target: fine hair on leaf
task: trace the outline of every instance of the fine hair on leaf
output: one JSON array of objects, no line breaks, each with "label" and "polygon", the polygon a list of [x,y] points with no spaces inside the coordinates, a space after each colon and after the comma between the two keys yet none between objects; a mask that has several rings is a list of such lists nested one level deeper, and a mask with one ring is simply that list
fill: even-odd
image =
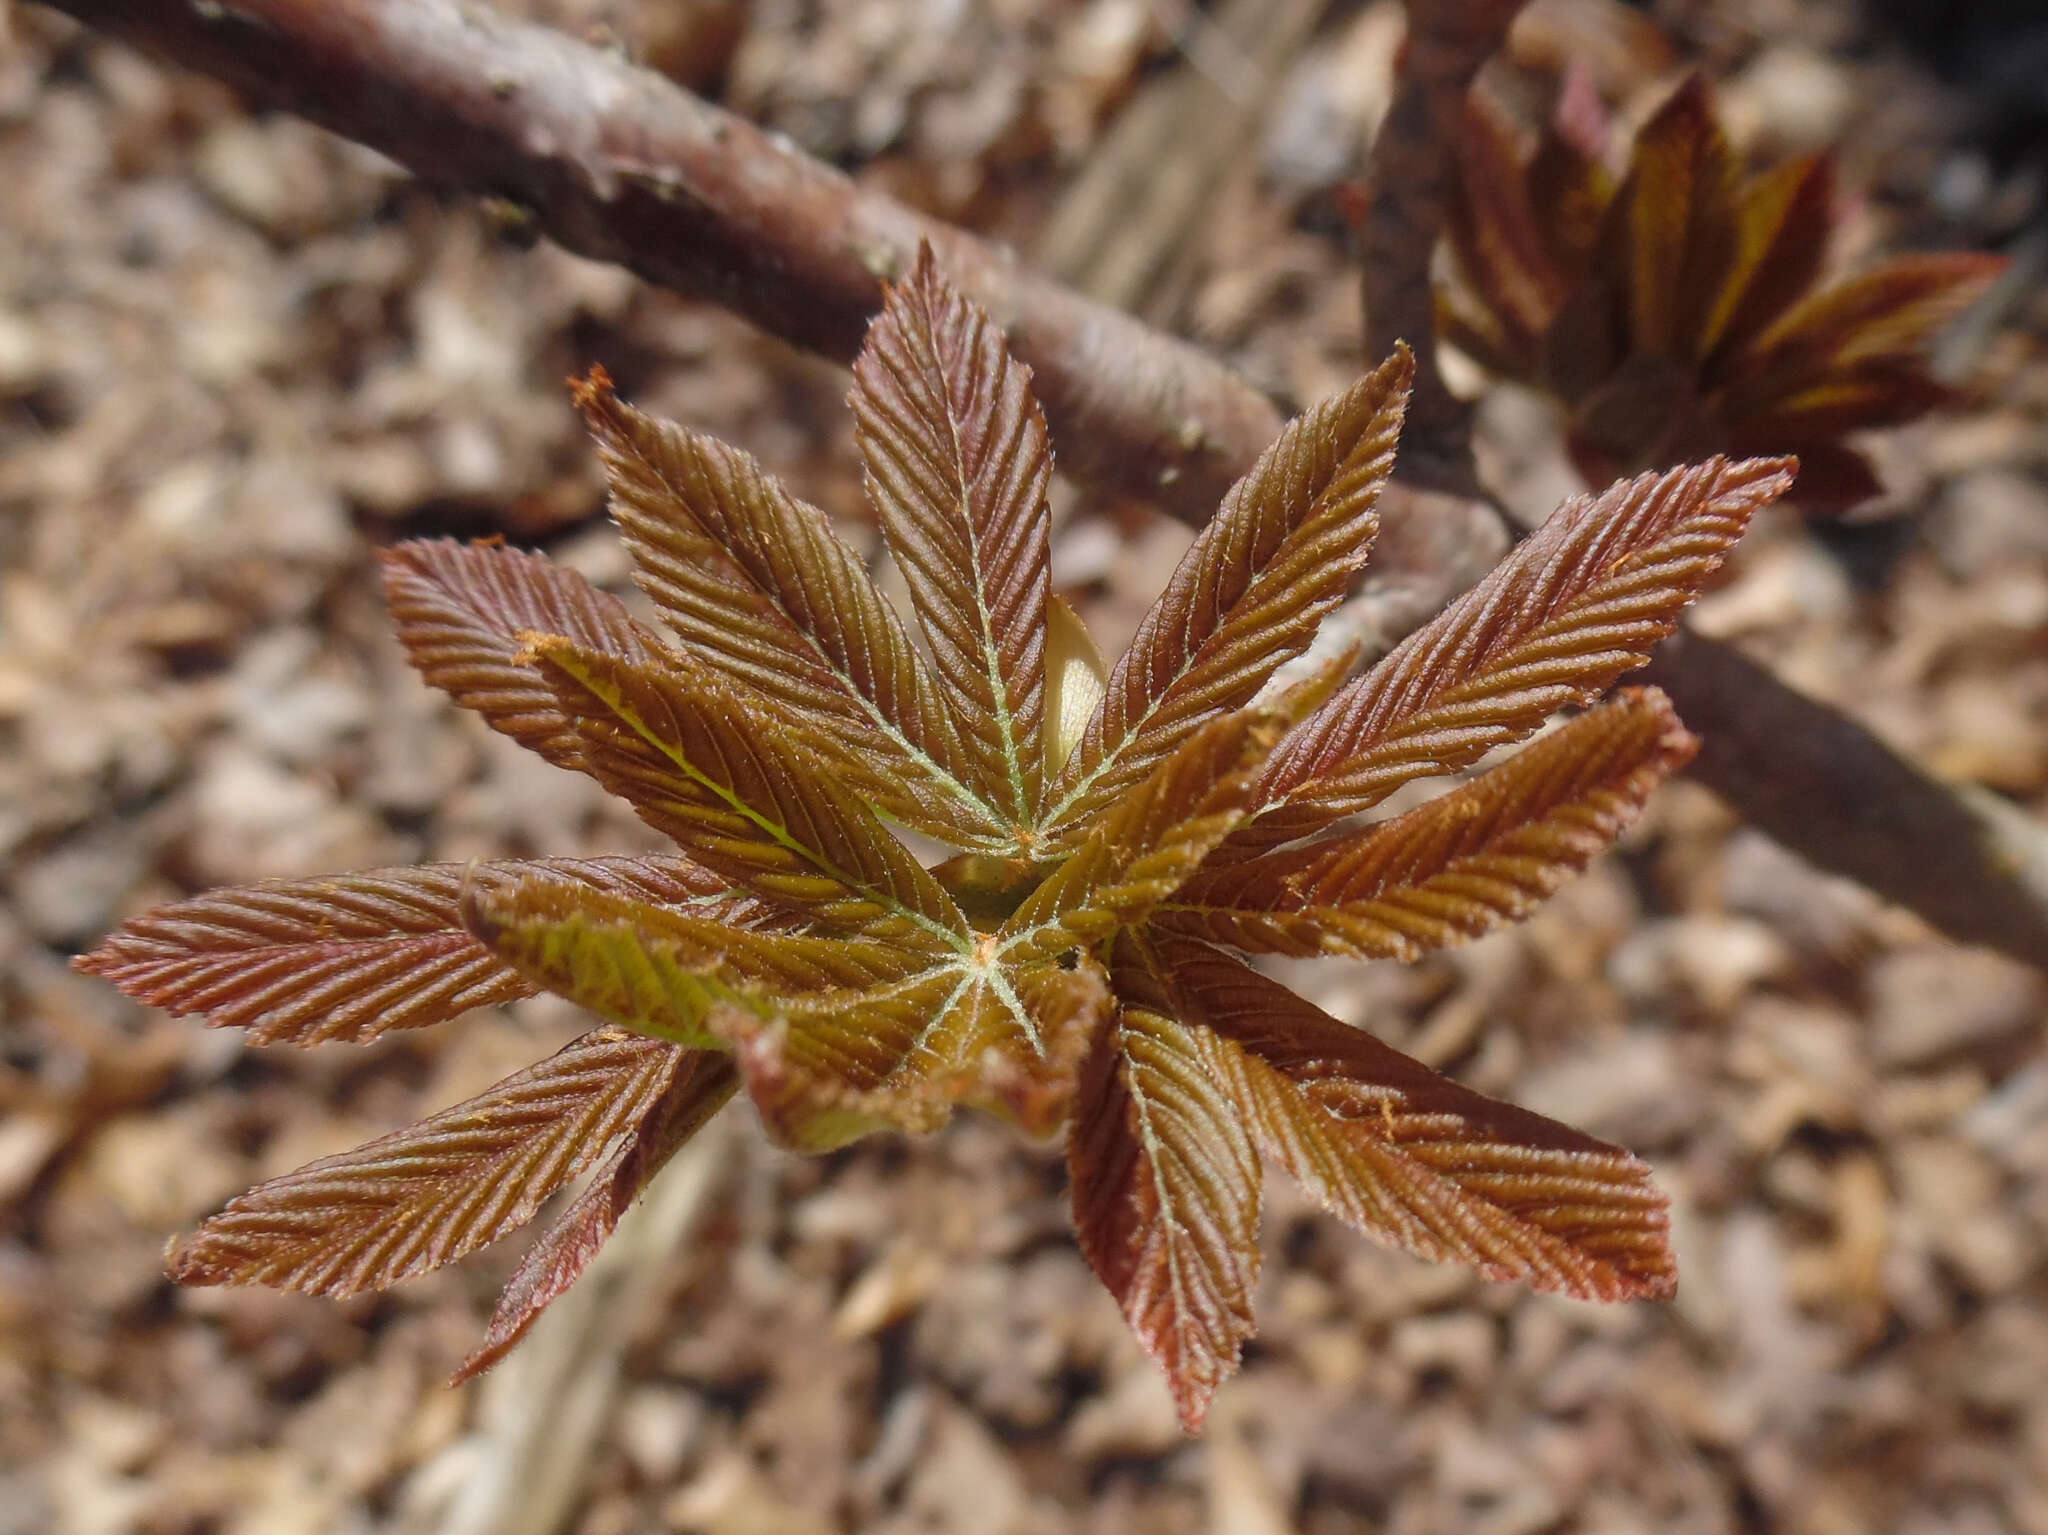
[{"label": "fine hair on leaf", "polygon": [[[743,452],[624,402],[600,370],[577,383],[626,550],[659,625],[539,556],[491,543],[404,542],[383,555],[384,587],[403,648],[428,684],[559,768],[588,775],[675,846],[662,854],[440,862],[199,893],[129,920],[77,964],[144,1002],[246,1029],[253,1044],[348,1045],[546,992],[592,1015],[589,1033],[466,1102],[257,1186],[173,1248],[169,1269],[182,1284],[265,1284],[336,1296],[380,1288],[456,1260],[567,1200],[517,1268],[462,1379],[501,1359],[588,1265],[628,1208],[727,1100],[744,1099],[769,1138],[814,1153],[878,1133],[928,1134],[972,1108],[1063,1146],[1078,1245],[1196,1432],[1253,1335],[1265,1179],[1284,1174],[1367,1238],[1492,1277],[1588,1299],[1668,1298],[1677,1282],[1664,1199],[1632,1152],[1453,1082],[1255,969],[1259,955],[1411,960],[1517,921],[1608,849],[1698,745],[1656,689],[1613,687],[1670,632],[1758,511],[1792,484],[1792,461],[1711,456],[1571,499],[1477,586],[1363,672],[1349,654],[1272,688],[1367,567],[1415,367],[1405,348],[1294,420],[1225,498],[1113,663],[1051,577],[1052,441],[1003,330],[924,253],[889,292],[854,368],[850,399],[866,492],[909,599],[899,613],[831,522]],[[1512,202],[1521,162],[1496,143],[1479,174],[1514,216],[1468,221],[1474,251],[1531,269],[1516,323],[1533,325],[1554,295],[1536,260],[1548,239],[1597,247],[1594,215],[1613,205],[1640,224],[1685,186],[1729,177],[1695,117],[1663,124],[1662,169],[1608,189],[1556,139],[1542,175],[1572,196],[1550,211]],[[1638,328],[1670,337],[1750,335],[1781,381],[1799,367],[1765,313],[1802,284],[1809,260],[1735,221],[1712,227],[1741,274],[1731,297],[1655,266],[1631,273]],[[1776,208],[1815,197],[1810,175],[1770,184]],[[1388,815],[1388,796],[1432,778],[1441,792]]]}]

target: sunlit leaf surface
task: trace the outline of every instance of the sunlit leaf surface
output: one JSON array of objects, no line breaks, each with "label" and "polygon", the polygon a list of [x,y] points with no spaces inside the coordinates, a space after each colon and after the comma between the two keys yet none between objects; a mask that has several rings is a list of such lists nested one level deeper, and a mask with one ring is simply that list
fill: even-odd
[{"label": "sunlit leaf surface", "polygon": [[[579,1175],[590,1179],[520,1264],[464,1377],[499,1359],[591,1261],[630,1204],[726,1098],[742,1093],[776,1142],[816,1153],[876,1132],[928,1133],[969,1107],[1065,1142],[1078,1240],[1196,1431],[1252,1332],[1264,1155],[1347,1223],[1416,1254],[1582,1298],[1666,1297],[1675,1283],[1662,1199],[1630,1153],[1455,1084],[1248,969],[1242,954],[1417,956],[1517,919],[1608,847],[1696,745],[1653,689],[1597,697],[1646,658],[1792,470],[1783,461],[1714,459],[1571,500],[1478,587],[1360,676],[1343,656],[1285,687],[1267,684],[1307,647],[1366,561],[1412,373],[1405,351],[1294,422],[1226,498],[1113,668],[1048,581],[1047,438],[1025,369],[926,255],[890,295],[855,371],[853,402],[869,491],[911,605],[898,616],[846,542],[742,453],[628,407],[598,373],[579,386],[641,581],[672,634],[536,557],[499,547],[409,543],[387,555],[386,584],[405,646],[426,679],[550,761],[586,772],[678,845],[679,855],[430,865],[205,893],[134,919],[79,963],[140,1000],[248,1028],[255,1042],[361,1041],[545,990],[603,1020],[594,1033],[464,1105],[257,1187],[207,1222],[171,1255],[175,1278],[352,1294],[445,1264],[521,1224]],[[1480,168],[1492,211],[1465,220],[1465,257],[1514,279],[1489,341],[1503,357],[1531,347],[1560,286],[1550,247],[1597,248],[1607,216],[1634,231],[1622,272],[1636,328],[1748,358],[1750,387],[1815,423],[1895,365],[1914,328],[1873,319],[1902,289],[1848,288],[1796,325],[1770,315],[1813,263],[1783,232],[1826,179],[1812,168],[1771,182],[1768,204],[1713,202],[1734,176],[1696,91],[1658,121],[1621,192],[1585,166],[1583,113],[1562,119],[1535,162],[1560,205],[1528,205],[1512,145],[1496,134]],[[1388,820],[1361,819],[1399,787],[1476,774]],[[1727,253],[1734,288],[1709,290],[1694,269]],[[1937,307],[1954,286],[1931,269],[1912,302]],[[957,849],[928,864],[896,827]]]}]

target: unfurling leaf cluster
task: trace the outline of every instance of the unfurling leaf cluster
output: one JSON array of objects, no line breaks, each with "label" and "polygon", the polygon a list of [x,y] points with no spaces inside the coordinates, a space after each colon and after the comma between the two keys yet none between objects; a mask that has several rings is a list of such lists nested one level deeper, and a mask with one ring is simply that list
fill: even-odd
[{"label": "unfurling leaf cluster", "polygon": [[[434,1268],[501,1236],[582,1174],[591,1181],[527,1255],[466,1373],[497,1359],[576,1275],[660,1166],[737,1090],[781,1144],[822,1151],[877,1130],[930,1131],[965,1104],[1065,1139],[1080,1246],[1169,1380],[1191,1431],[1251,1331],[1264,1171],[1282,1167],[1347,1223],[1413,1252],[1581,1297],[1667,1296],[1675,1283],[1662,1199],[1630,1153],[1458,1085],[1299,999],[1246,962],[1255,955],[1414,956],[1517,919],[1611,843],[1694,744],[1655,690],[1599,696],[1667,633],[1757,509],[1787,487],[1786,464],[1714,460],[1570,501],[1489,578],[1361,676],[1328,667],[1278,685],[1365,563],[1412,373],[1405,351],[1292,423],[1225,500],[1112,668],[1049,582],[1048,439],[1027,375],[985,315],[946,285],[927,255],[889,296],[855,368],[852,401],[869,492],[911,603],[899,614],[826,520],[737,450],[632,409],[597,372],[575,389],[608,471],[616,520],[666,635],[560,567],[502,547],[407,543],[385,555],[385,586],[402,641],[426,679],[553,763],[593,776],[677,846],[675,855],[424,866],[211,892],[135,919],[80,964],[145,1001],[247,1028],[258,1042],[358,1041],[546,990],[594,1014],[593,1032],[465,1105],[242,1194],[172,1253],[176,1278],[349,1294]],[[1404,814],[1360,819],[1407,783],[1475,771]],[[958,850],[928,868],[899,828]],[[1578,711],[1516,754],[1500,756],[1562,710]]]},{"label": "unfurling leaf cluster", "polygon": [[1901,256],[1846,280],[1826,282],[1828,246],[1837,221],[1832,160],[1812,154],[1748,175],[1722,129],[1706,81],[1691,75],[1638,132],[1619,175],[1612,168],[1612,128],[1586,77],[1571,73],[1533,142],[1482,92],[1468,97],[1461,164],[1448,218],[1453,267],[1437,303],[1441,334],[1490,371],[1549,391],[1568,407],[1568,448],[1590,482],[1715,453],[1796,455],[1801,465],[1798,502],[1811,512],[1838,512],[1882,491],[1851,433],[1906,423],[1950,397],[1929,367],[1932,341],[2002,270],[2004,258],[1975,252]]}]

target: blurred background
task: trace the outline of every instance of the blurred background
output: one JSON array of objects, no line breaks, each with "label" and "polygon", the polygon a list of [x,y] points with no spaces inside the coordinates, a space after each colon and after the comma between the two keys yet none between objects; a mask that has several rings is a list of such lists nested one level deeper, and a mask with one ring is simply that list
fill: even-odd
[{"label": "blurred background", "polygon": [[[1164,1388],[1068,1238],[1059,1157],[983,1120],[805,1161],[772,1150],[741,1110],[667,1174],[595,1276],[494,1376],[448,1392],[521,1241],[381,1296],[336,1303],[262,1291],[172,1291],[161,1247],[252,1182],[454,1102],[570,1037],[568,1010],[539,1000],[372,1046],[268,1051],[134,1006],[65,964],[127,914],[209,885],[417,860],[644,848],[649,834],[590,783],[532,759],[415,681],[385,631],[370,553],[400,536],[504,534],[623,592],[628,578],[562,378],[601,362],[639,404],[741,444],[866,537],[841,371],[612,270],[524,240],[516,216],[424,190],[387,162],[24,5],[0,6],[0,1457],[0,1532],[555,1532],[1334,1535],[1578,1531],[2048,1532],[2048,989],[2038,971],[1942,940],[1914,918],[1799,863],[1688,783],[1667,788],[1629,841],[1524,926],[1415,967],[1331,964],[1287,973],[1323,1005],[1469,1082],[1643,1151],[1674,1198],[1683,1283],[1676,1305],[1600,1308],[1531,1295],[1377,1249],[1272,1186],[1259,1337],[1198,1444],[1180,1438]],[[1387,97],[1400,8],[1376,0],[530,0],[509,8],[633,55],[916,206],[1008,242],[1066,281],[1199,341],[1293,406],[1343,387],[1365,365],[1344,194]],[[2038,280],[2012,285],[1961,343],[1961,402],[1872,445],[1888,494],[1844,523],[1771,515],[1697,619],[1946,776],[2048,809],[2048,308]],[[1492,77],[1506,95],[1577,60],[1624,122],[1641,120],[1689,63],[1717,81],[1727,130],[1754,162],[1840,149],[1844,263],[1916,249],[2042,245],[2047,28],[2039,8],[1804,0],[1537,0]],[[1055,576],[1114,655],[1187,543],[1185,526],[1058,488]],[[1577,487],[1549,404],[1467,370],[1488,482],[1531,518]]]}]

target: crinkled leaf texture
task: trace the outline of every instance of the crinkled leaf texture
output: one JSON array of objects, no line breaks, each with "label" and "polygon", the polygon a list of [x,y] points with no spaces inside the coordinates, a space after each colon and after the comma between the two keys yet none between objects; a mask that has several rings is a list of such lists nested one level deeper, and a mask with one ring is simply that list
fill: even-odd
[{"label": "crinkled leaf texture", "polygon": [[224,889],[160,907],[128,922],[76,967],[110,981],[140,1001],[180,1013],[205,1013],[212,1025],[245,1027],[253,1044],[364,1043],[388,1031],[429,1026],[471,1010],[532,995],[536,989],[465,932],[460,910],[464,889],[487,891],[527,879],[614,893],[640,904],[691,912],[719,926],[742,931],[774,921],[768,907],[682,857],[646,856],[413,866]]},{"label": "crinkled leaf texture", "polygon": [[590,1166],[616,1137],[638,1140],[649,1118],[662,1112],[681,1075],[695,1095],[722,1101],[734,1084],[732,1069],[720,1055],[689,1051],[618,1028],[606,1026],[462,1104],[347,1153],[322,1159],[241,1195],[173,1251],[168,1264],[174,1277],[185,1283],[261,1283],[322,1294],[345,1295],[383,1287],[462,1257],[531,1219],[547,1197]]},{"label": "crinkled leaf texture", "polygon": [[1638,133],[1620,181],[1606,174],[1606,117],[1582,76],[1566,80],[1556,111],[1527,152],[1514,125],[1480,92],[1471,96],[1449,229],[1455,272],[1438,305],[1443,334],[1493,371],[1552,390],[1572,408],[1569,447],[1591,480],[1716,453],[1797,455],[1804,465],[1797,500],[1810,511],[1837,512],[1882,490],[1849,434],[1909,421],[1951,397],[1929,368],[1933,340],[2002,270],[2004,258],[1978,253],[1904,256],[1827,286],[1825,253],[1836,218],[1833,167],[1824,157],[1805,157],[1747,176],[1719,123],[1710,90],[1697,74],[1683,82]]},{"label": "crinkled leaf texture", "polygon": [[1046,496],[1053,461],[1042,414],[1029,389],[1029,369],[1012,358],[999,331],[982,310],[946,285],[926,247],[905,282],[892,289],[855,366],[851,403],[866,471],[867,488],[935,659],[940,686],[971,763],[973,788],[986,804],[1017,826],[1036,815],[1041,787],[1050,515]]},{"label": "crinkled leaf texture", "polygon": [[[580,386],[629,551],[667,637],[573,575],[504,547],[405,544],[385,555],[385,583],[404,647],[428,681],[555,764],[590,775],[678,845],[675,856],[429,865],[212,892],[133,919],[81,964],[142,1000],[247,1028],[258,1043],[358,1041],[546,990],[596,1015],[600,1028],[465,1105],[257,1187],[172,1253],[177,1278],[351,1294],[444,1264],[514,1228],[579,1176],[589,1180],[524,1258],[463,1377],[499,1358],[583,1269],[648,1182],[728,1096],[742,1090],[777,1141],[820,1152],[878,1130],[928,1132],[973,1105],[1043,1138],[1063,1130],[1080,1246],[1168,1380],[1191,1432],[1250,1337],[1266,1162],[1295,1176],[1339,1218],[1411,1252],[1572,1295],[1612,1299],[1671,1293],[1663,1202],[1629,1153],[1451,1083],[1247,968],[1248,953],[1411,958],[1517,919],[1612,843],[1695,744],[1654,689],[1597,698],[1670,630],[1757,509],[1790,483],[1786,462],[1711,460],[1570,501],[1490,577],[1360,677],[1344,662],[1272,688],[1364,564],[1412,370],[1405,351],[1291,425],[1230,494],[1112,669],[1048,582],[1047,435],[1024,370],[989,320],[924,258],[891,294],[856,367],[853,403],[870,496],[912,602],[899,616],[831,526],[742,453],[632,410],[598,374]],[[1797,291],[1807,258],[1735,229],[1742,294],[1701,311],[1697,285],[1638,286],[1645,324],[1771,339],[1763,297]],[[1549,238],[1592,247],[1605,188],[1562,132],[1541,160],[1562,201],[1483,232],[1496,259],[1532,265]],[[1378,823],[1360,817],[1413,780],[1474,773],[1439,796]],[[1727,169],[1680,125],[1667,129],[1690,185],[1727,180]],[[927,869],[890,824],[948,842],[959,854]],[[1812,380],[1786,342],[1770,377]],[[1633,209],[1680,175],[1636,176]],[[1812,194],[1796,178],[1773,194],[1788,209]],[[1536,271],[1523,295],[1535,315],[1550,292]],[[1508,756],[1560,710],[1581,710]]]}]

